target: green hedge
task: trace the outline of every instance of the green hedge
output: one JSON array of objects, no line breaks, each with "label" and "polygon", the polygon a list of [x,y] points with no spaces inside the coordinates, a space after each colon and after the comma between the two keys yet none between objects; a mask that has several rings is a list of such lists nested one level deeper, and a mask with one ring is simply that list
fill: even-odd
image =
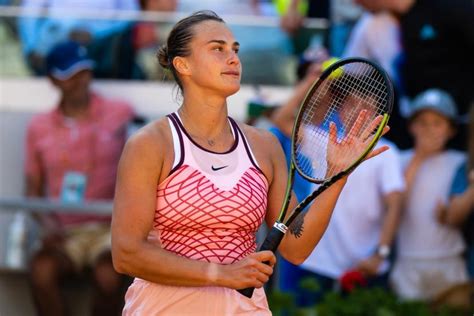
[{"label": "green hedge", "polygon": [[[427,303],[419,301],[401,301],[391,292],[378,288],[366,289],[368,288],[357,288],[348,294],[342,295],[336,292],[328,293],[318,305],[303,308],[296,305],[294,293],[286,293],[275,291],[268,295],[270,307],[274,316],[376,316],[455,316],[474,315],[474,313],[448,306],[443,306],[436,309],[430,307]],[[310,286],[315,286],[311,282],[303,281],[307,283],[305,287]]]}]

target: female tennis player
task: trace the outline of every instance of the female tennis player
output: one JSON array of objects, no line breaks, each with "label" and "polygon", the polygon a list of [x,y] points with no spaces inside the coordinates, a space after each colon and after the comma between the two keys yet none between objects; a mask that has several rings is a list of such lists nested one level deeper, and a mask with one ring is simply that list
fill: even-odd
[{"label": "female tennis player", "polygon": [[[158,58],[161,65],[172,73],[182,93],[182,104],[176,112],[150,123],[129,139],[121,158],[118,174],[112,228],[112,243],[114,264],[116,271],[136,277],[126,293],[123,315],[271,315],[262,286],[271,276],[276,259],[271,251],[256,252],[256,232],[264,221],[270,226],[275,222],[283,201],[287,179],[287,169],[284,154],[277,140],[268,132],[238,123],[228,116],[227,98],[239,91],[242,68],[238,56],[239,44],[222,19],[211,11],[200,11],[178,22],[169,35],[166,45],[160,48]],[[299,264],[309,255],[325,231],[338,196],[347,180],[343,177],[317,198],[308,211],[295,221],[296,233],[287,233],[279,246],[280,254],[292,263]],[[257,287],[251,298],[241,295],[236,289]],[[384,147],[370,153],[370,158],[388,148]]]}]

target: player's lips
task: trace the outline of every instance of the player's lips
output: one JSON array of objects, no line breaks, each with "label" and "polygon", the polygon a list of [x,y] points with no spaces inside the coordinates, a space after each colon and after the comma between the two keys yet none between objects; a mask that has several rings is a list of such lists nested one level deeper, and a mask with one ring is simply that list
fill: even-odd
[{"label": "player's lips", "polygon": [[222,72],[222,74],[227,75],[235,76],[239,76],[241,74],[237,71],[226,71]]}]

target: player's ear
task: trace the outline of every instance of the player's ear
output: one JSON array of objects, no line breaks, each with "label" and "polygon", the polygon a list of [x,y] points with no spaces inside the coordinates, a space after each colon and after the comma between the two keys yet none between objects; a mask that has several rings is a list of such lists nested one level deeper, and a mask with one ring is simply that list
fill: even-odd
[{"label": "player's ear", "polygon": [[183,57],[178,56],[173,59],[173,65],[177,72],[181,75],[190,75],[190,68],[187,59],[184,57]]}]

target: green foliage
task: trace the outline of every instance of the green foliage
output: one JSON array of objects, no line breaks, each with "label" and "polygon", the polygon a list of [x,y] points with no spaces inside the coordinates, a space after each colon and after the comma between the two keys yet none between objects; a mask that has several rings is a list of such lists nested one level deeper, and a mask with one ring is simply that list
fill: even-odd
[{"label": "green foliage", "polygon": [[464,315],[462,311],[453,307],[447,306],[435,310],[426,303],[421,301],[401,301],[393,294],[385,290],[378,288],[368,289],[364,288],[355,290],[348,295],[344,296],[337,293],[331,293],[325,296],[322,302],[315,307],[318,316],[404,316],[408,315],[413,316],[460,316]]},{"label": "green foliage", "polygon": [[273,316],[288,315],[294,315],[297,311],[297,309],[295,301],[295,297],[293,293],[288,293],[276,291],[272,291],[268,296],[268,302],[272,312]]},{"label": "green foliage", "polygon": [[[435,310],[426,303],[419,301],[401,301],[392,293],[383,289],[377,288],[358,288],[346,295],[335,292],[328,293],[318,305],[303,308],[296,305],[294,293],[290,293],[274,292],[269,294],[269,304],[274,316],[279,316],[408,316],[461,316],[466,315],[461,310],[448,306],[443,306]],[[306,279],[301,282],[300,287],[311,292],[317,292],[319,286],[316,280],[312,279]]]},{"label": "green foliage", "polygon": [[319,283],[316,278],[307,277],[302,279],[299,284],[299,287],[303,290],[313,293],[320,291],[321,287]]}]

